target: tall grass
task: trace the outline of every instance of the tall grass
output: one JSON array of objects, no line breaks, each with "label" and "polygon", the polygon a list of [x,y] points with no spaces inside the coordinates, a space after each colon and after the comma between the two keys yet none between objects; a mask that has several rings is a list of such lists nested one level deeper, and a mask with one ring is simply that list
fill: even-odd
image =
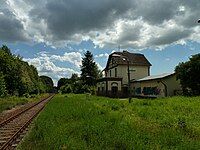
[{"label": "tall grass", "polygon": [[130,105],[127,101],[123,101],[112,99],[92,96],[90,97],[83,95],[58,95],[51,101],[50,101],[45,109],[36,120],[34,127],[23,143],[17,148],[22,149],[100,149],[200,149],[200,108],[199,110],[200,97],[187,98],[183,97],[178,97],[150,100],[133,99],[133,101]]},{"label": "tall grass", "polygon": [[11,109],[16,106],[18,105],[22,105],[28,102],[31,102],[40,100],[40,99],[48,96],[48,94],[42,94],[40,95],[35,95],[31,97],[20,97],[14,96],[2,98],[0,98],[0,113],[5,110]]}]

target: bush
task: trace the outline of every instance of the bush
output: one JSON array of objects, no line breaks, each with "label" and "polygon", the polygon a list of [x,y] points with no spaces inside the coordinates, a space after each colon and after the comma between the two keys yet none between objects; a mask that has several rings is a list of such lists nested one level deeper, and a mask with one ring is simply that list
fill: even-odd
[{"label": "bush", "polygon": [[72,84],[73,93],[78,94],[89,93],[90,91],[89,86],[85,84],[84,86],[84,83],[80,80],[78,81],[76,81],[76,82]]},{"label": "bush", "polygon": [[27,93],[23,94],[23,97],[29,98],[31,96]]},{"label": "bush", "polygon": [[97,87],[93,86],[91,87],[90,88],[90,92],[92,95],[96,95],[96,88]]},{"label": "bush", "polygon": [[60,90],[62,94],[64,94],[71,93],[72,92],[72,88],[71,85],[63,85],[65,86],[61,86]]}]

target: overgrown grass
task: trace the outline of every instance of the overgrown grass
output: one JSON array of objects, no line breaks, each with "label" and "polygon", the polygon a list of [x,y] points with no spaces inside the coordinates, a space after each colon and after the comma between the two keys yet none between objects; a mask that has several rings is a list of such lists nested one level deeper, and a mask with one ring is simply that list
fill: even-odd
[{"label": "overgrown grass", "polygon": [[24,97],[18,97],[14,96],[10,97],[0,98],[0,113],[5,110],[11,109],[12,108],[18,105],[22,105],[28,102],[31,102],[40,100],[40,99],[48,96],[48,94],[42,94],[40,95],[32,95],[32,96],[28,98]]},{"label": "overgrown grass", "polygon": [[200,149],[200,97],[187,98],[185,97],[176,97],[151,100],[133,99],[133,101],[130,105],[127,101],[123,101],[100,97],[81,95],[58,95],[51,101],[50,101],[45,109],[36,120],[33,128],[29,135],[25,139],[25,141],[17,148],[22,149],[35,149],[39,150],[48,149],[115,149],[195,149]]}]

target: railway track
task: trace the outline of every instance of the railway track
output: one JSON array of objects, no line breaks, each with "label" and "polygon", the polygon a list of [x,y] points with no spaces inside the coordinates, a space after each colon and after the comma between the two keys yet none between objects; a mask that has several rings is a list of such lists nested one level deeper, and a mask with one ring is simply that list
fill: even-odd
[{"label": "railway track", "polygon": [[36,117],[39,112],[43,109],[45,105],[49,100],[53,98],[54,94],[52,95],[49,96],[49,97],[38,102],[33,104],[25,109],[22,110],[9,117],[9,118],[0,122],[0,150],[11,149],[15,149],[17,145],[23,137],[27,131],[30,124],[34,117]]}]

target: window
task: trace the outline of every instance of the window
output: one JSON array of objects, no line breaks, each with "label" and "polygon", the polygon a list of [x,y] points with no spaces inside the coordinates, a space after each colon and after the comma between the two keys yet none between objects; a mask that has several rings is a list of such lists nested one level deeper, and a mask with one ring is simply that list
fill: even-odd
[{"label": "window", "polygon": [[133,67],[134,68],[130,67],[130,71],[135,72],[136,72],[136,69]]},{"label": "window", "polygon": [[111,73],[111,69],[110,72],[110,78],[112,74]]},{"label": "window", "polygon": [[117,68],[115,68],[115,77],[117,77]]}]

